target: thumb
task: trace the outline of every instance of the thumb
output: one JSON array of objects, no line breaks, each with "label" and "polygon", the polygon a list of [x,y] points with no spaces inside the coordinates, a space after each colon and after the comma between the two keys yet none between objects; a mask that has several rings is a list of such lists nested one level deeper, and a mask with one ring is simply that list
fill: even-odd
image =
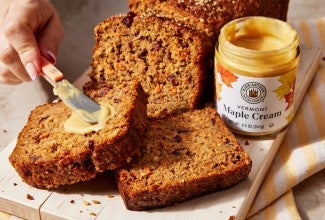
[{"label": "thumb", "polygon": [[39,35],[38,41],[38,45],[40,49],[42,55],[53,64],[56,62],[56,57],[61,43],[63,38],[63,28],[57,15],[55,14],[52,18],[47,24],[47,26],[43,29]]}]

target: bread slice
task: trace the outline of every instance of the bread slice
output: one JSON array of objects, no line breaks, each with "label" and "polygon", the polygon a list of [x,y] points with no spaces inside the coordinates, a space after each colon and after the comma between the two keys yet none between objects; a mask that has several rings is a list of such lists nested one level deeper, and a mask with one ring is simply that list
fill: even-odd
[{"label": "bread slice", "polygon": [[193,1],[185,0],[167,0],[163,1],[149,0],[129,0],[129,8],[137,14],[149,14],[169,18],[205,33],[212,39],[214,43],[217,41],[218,34],[222,26],[233,19],[246,16],[266,16],[286,20],[288,8],[289,0],[252,0],[248,1],[230,0],[191,0]]},{"label": "bread slice", "polygon": [[66,107],[62,102],[46,104],[36,107],[31,113],[25,126],[19,134],[16,146],[9,158],[10,162],[25,182],[33,186],[41,188],[56,188],[62,185],[70,184],[91,179],[95,177],[97,173],[107,170],[115,169],[130,162],[133,157],[139,154],[139,142],[145,131],[147,119],[146,114],[147,95],[143,91],[139,83],[135,83],[129,82],[128,84],[118,85],[92,90],[89,87],[88,94],[98,101],[108,101],[112,108],[111,114],[104,128],[97,132],[92,132],[87,134],[67,133],[62,125],[71,114],[71,110]]},{"label": "bread slice", "polygon": [[143,145],[141,148],[142,155],[127,167],[117,170],[116,175],[118,184],[118,188],[123,198],[127,208],[133,210],[141,210],[157,208],[182,202],[209,193],[228,188],[247,178],[251,170],[252,162],[249,156],[244,150],[231,132],[225,125],[213,107],[207,107],[201,110],[194,110],[167,118],[153,121],[148,124],[148,131],[143,140]]},{"label": "bread slice", "polygon": [[108,18],[97,25],[95,29],[95,33],[96,43],[93,50],[92,63],[92,71],[89,75],[95,85],[110,83],[120,84],[135,79],[139,81],[148,95],[148,118],[154,118],[163,117],[170,114],[190,109],[199,107],[202,100],[205,76],[213,73],[206,70],[212,67],[212,62],[209,58],[213,52],[213,48],[208,42],[207,37],[202,34],[179,25],[171,21],[153,16],[137,16],[131,12],[129,14],[119,15]]}]

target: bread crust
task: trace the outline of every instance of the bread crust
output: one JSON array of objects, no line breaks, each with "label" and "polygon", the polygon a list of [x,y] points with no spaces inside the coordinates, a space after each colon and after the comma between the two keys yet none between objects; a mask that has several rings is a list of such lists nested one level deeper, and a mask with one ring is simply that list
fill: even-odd
[{"label": "bread crust", "polygon": [[246,16],[264,16],[276,18],[283,20],[287,20],[287,15],[289,0],[251,0],[247,1],[239,0],[168,0],[164,1],[156,0],[129,0],[129,8],[136,13],[141,14],[149,14],[173,19],[178,22],[198,30],[208,35],[215,44],[219,32],[222,26],[233,19]]}]

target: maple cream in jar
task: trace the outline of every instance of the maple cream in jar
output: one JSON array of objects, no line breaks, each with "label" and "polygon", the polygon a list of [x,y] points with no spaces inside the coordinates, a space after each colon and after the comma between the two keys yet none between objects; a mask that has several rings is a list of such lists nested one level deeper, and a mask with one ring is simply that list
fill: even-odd
[{"label": "maple cream in jar", "polygon": [[246,17],[234,20],[225,25],[220,31],[219,40],[215,52],[215,76],[216,98],[216,106],[219,113],[229,127],[236,133],[247,136],[268,136],[276,134],[286,128],[293,117],[293,104],[298,62],[299,60],[299,40],[296,31],[287,23],[276,19],[256,16],[257,17]]}]

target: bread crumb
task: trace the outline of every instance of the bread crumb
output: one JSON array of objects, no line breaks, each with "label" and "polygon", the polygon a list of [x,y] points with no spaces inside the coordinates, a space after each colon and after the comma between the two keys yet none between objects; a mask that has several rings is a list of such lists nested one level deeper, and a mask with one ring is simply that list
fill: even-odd
[{"label": "bread crumb", "polygon": [[71,205],[72,204],[75,204],[75,201],[74,200],[70,200]]},{"label": "bread crumb", "polygon": [[106,195],[110,198],[114,198],[114,195]]},{"label": "bread crumb", "polygon": [[95,204],[101,204],[101,202],[96,200],[92,200],[92,203]]},{"label": "bread crumb", "polygon": [[83,203],[85,206],[90,206],[92,204],[89,202],[84,200]]},{"label": "bread crumb", "polygon": [[26,197],[28,200],[34,200],[34,197],[29,194],[27,194]]},{"label": "bread crumb", "polygon": [[96,216],[96,214],[92,212],[90,212],[89,215],[92,216]]}]

